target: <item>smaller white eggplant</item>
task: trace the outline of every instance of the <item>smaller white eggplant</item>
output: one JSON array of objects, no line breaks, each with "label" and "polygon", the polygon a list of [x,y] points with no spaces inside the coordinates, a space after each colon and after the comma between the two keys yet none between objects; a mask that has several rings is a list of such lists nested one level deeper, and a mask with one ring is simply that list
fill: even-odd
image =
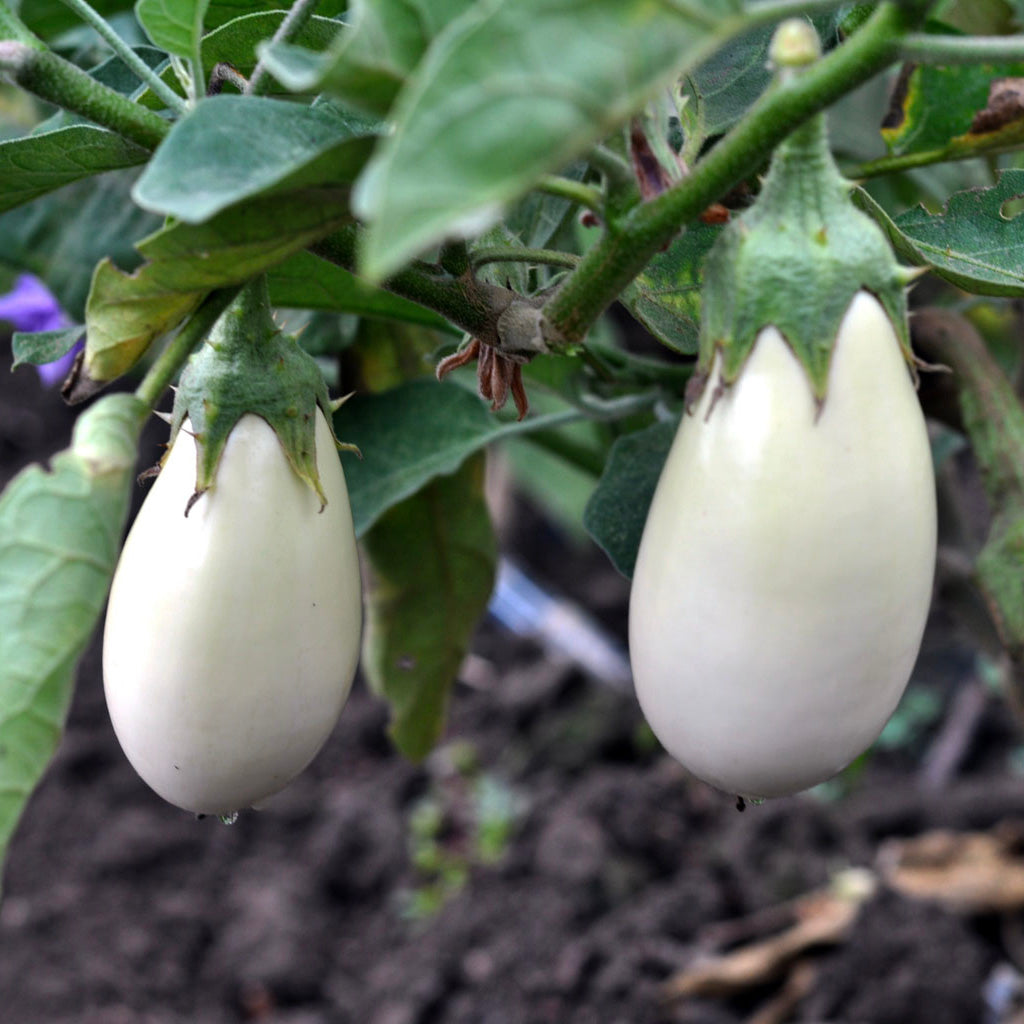
[{"label": "smaller white eggplant", "polygon": [[196,482],[196,444],[187,419],[130,531],[113,580],[105,626],[103,668],[108,711],[124,752],[143,780],[167,801],[192,812],[227,815],[278,792],[309,764],[333,728],[350,689],[358,658],[361,622],[360,578],[349,500],[332,433],[320,409],[316,411],[316,463],[327,506],[293,468],[273,428],[257,415],[243,415],[229,435],[212,485],[184,516]]}]

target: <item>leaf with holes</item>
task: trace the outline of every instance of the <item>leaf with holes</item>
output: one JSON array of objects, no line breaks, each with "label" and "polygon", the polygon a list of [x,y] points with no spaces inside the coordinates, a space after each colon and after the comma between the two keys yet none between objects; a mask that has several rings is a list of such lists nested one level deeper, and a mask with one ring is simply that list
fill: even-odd
[{"label": "leaf with holes", "polygon": [[878,220],[901,257],[919,265],[930,265],[936,274],[969,292],[986,295],[1011,297],[1024,295],[1024,217],[1007,218],[1002,211],[1007,202],[1024,196],[1024,169],[1002,171],[996,186],[962,191],[951,196],[944,210],[935,216],[919,206],[892,218],[865,193],[859,189],[854,196],[859,205]]}]

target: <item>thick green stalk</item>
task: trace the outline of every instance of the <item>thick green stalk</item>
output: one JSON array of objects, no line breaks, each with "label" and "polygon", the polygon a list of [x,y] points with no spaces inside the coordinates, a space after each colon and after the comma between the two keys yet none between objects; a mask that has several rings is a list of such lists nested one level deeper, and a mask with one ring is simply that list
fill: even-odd
[{"label": "thick green stalk", "polygon": [[922,33],[912,33],[903,37],[900,46],[900,58],[907,61],[941,65],[1022,61],[1024,57],[1024,35],[1000,36],[985,37],[981,36],[947,36]]},{"label": "thick green stalk", "polygon": [[37,49],[45,49],[44,45],[13,12],[4,0],[0,0],[0,40],[12,40]]},{"label": "thick green stalk", "polygon": [[166,389],[175,379],[190,355],[202,342],[241,289],[240,285],[214,291],[208,296],[185,325],[171,341],[155,361],[136,390],[134,395],[151,408],[155,407]]},{"label": "thick green stalk", "polygon": [[538,191],[560,198],[563,198],[596,212],[601,212],[602,198],[601,191],[593,186],[556,175],[544,175],[534,187]]},{"label": "thick green stalk", "polygon": [[155,149],[169,131],[170,125],[158,115],[95,80],[76,66],[45,49],[38,49],[32,44],[13,41],[0,41],[0,73],[6,73],[15,84],[47,101],[109,129],[149,150]]},{"label": "thick green stalk", "polygon": [[801,123],[897,60],[902,35],[917,22],[917,16],[892,3],[883,3],[854,36],[799,76],[768,91],[733,129],[696,166],[691,175],[654,200],[637,206],[597,242],[545,307],[546,318],[568,344],[582,340],[592,323],[654,256],[684,226],[734,186],[761,168],[767,154]]},{"label": "thick green stalk", "polygon": [[187,110],[187,105],[138,55],[85,0],[62,0],[70,8],[99,34],[128,68],[171,110],[181,114]]},{"label": "thick green stalk", "polygon": [[969,159],[1019,150],[1024,141],[1024,124],[1015,121],[994,132],[976,135],[968,134],[953,139],[946,146],[912,153],[889,155],[843,169],[853,181],[935,164]]}]

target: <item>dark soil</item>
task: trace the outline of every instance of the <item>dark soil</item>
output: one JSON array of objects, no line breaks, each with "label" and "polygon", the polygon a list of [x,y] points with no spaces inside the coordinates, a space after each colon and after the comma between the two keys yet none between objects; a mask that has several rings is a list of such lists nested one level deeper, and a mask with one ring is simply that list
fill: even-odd
[{"label": "dark soil", "polygon": [[[1024,813],[1024,784],[1008,768],[1021,737],[1003,701],[991,697],[953,781],[937,795],[921,794],[920,766],[973,662],[941,610],[935,615],[915,682],[940,696],[945,710],[897,749],[878,752],[841,800],[807,795],[737,811],[733,801],[692,780],[650,743],[633,699],[597,685],[489,621],[480,628],[465,683],[455,690],[448,746],[421,767],[394,755],[386,736],[386,710],[358,685],[335,733],[312,767],[263,812],[243,814],[234,826],[194,818],[162,802],[138,779],[117,747],[103,704],[98,641],[83,659],[68,729],[58,756],[26,813],[10,854],[0,918],[0,1020],[14,1024],[154,1024],[252,1021],[355,1024],[726,1024],[746,1020],[777,993],[773,983],[719,998],[665,1003],[662,983],[691,962],[710,925],[762,910],[827,883],[838,868],[873,865],[880,842],[941,826],[982,830]],[[848,941],[815,954],[811,988],[783,1020],[885,1024],[967,1024],[997,1021],[982,997],[995,968],[1014,963],[1016,920],[964,916],[882,889],[863,909]],[[596,552],[572,549],[520,507],[505,544],[539,578],[588,606],[621,634],[628,590]],[[24,369],[12,376],[0,365],[0,480],[67,443],[72,415]],[[485,784],[505,802],[512,833],[484,850],[474,838],[474,793]],[[417,846],[411,839],[427,808],[438,812],[434,829]],[[441,865],[454,877],[446,900],[432,870]]]}]

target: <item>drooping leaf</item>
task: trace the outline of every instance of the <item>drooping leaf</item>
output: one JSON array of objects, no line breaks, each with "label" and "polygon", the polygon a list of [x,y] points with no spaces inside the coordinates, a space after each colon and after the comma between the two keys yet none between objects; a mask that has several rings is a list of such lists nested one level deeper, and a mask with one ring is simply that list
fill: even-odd
[{"label": "drooping leaf", "polygon": [[350,5],[349,23],[329,52],[318,56],[294,45],[276,44],[266,49],[265,59],[272,74],[293,91],[326,90],[360,109],[380,115],[387,112],[406,79],[414,69],[435,36],[473,4],[474,0],[355,0]]},{"label": "drooping leaf", "polygon": [[14,358],[12,370],[24,364],[43,365],[61,359],[81,339],[86,329],[80,325],[73,325],[68,327],[31,333],[15,332],[12,339],[12,350]]},{"label": "drooping leaf", "polygon": [[436,477],[415,493],[387,511],[362,539],[371,572],[363,661],[368,684],[391,705],[390,732],[398,748],[409,758],[420,761],[433,748],[443,732],[451,689],[478,620],[485,609],[493,586],[496,560],[496,543],[483,493],[485,458],[482,452],[470,458],[451,475]]},{"label": "drooping leaf", "polygon": [[176,326],[212,289],[240,283],[272,267],[341,226],[348,217],[346,195],[335,190],[308,189],[282,196],[258,199],[230,208],[203,225],[176,223],[153,234],[137,246],[146,263],[130,276],[105,259],[96,268],[86,310],[87,340],[84,366],[93,381],[110,381],[132,366],[155,338]]},{"label": "drooping leaf", "polygon": [[85,125],[75,125],[47,133],[29,136],[0,143],[0,214],[49,192],[93,175],[145,163],[149,154],[140,147],[107,130]]},{"label": "drooping leaf", "polygon": [[374,140],[372,133],[353,134],[351,123],[338,118],[327,107],[311,108],[260,97],[223,95],[204,99],[172,128],[136,184],[132,198],[143,207],[197,225],[235,203],[264,193],[324,184],[338,186],[352,181],[370,154]]},{"label": "drooping leaf", "polygon": [[637,320],[665,345],[679,352],[690,355],[696,354],[700,320],[700,295],[703,259],[722,230],[720,226],[694,224],[685,230],[666,251],[655,256],[645,269],[622,294],[621,301]]},{"label": "drooping leaf", "polygon": [[675,435],[677,423],[659,422],[643,430],[621,437],[613,444],[605,470],[584,512],[583,524],[595,541],[608,555],[616,570],[631,579],[647,515],[661,471]]},{"label": "drooping leaf", "polygon": [[191,58],[195,53],[198,42],[202,35],[205,15],[209,0],[137,0],[135,7],[136,17],[155,46],[180,57]]},{"label": "drooping leaf", "polygon": [[855,194],[856,201],[882,224],[898,254],[914,264],[931,266],[936,274],[972,293],[997,296],[1024,296],[1024,216],[1004,217],[1002,210],[1007,201],[1024,196],[1024,169],[1003,170],[995,186],[954,193],[941,213],[933,215],[919,206],[892,218],[861,190]]},{"label": "drooping leaf", "polygon": [[392,111],[395,133],[383,142],[357,185],[356,207],[369,224],[362,266],[371,279],[384,277],[424,247],[451,233],[477,231],[496,219],[501,207],[526,191],[541,174],[569,164],[675,76],[708,54],[713,44],[746,26],[732,0],[696,0],[678,5],[636,0],[500,0],[477,4],[435,41]]},{"label": "drooping leaf", "polygon": [[157,228],[159,219],[135,206],[128,197],[135,173],[124,171],[82,181],[0,216],[0,264],[34,274],[43,280],[69,316],[80,322],[84,319],[86,300],[94,267],[105,256],[130,269],[140,261],[133,243]]},{"label": "drooping leaf", "polygon": [[138,435],[146,410],[133,396],[121,394],[101,399],[77,422],[72,446],[54,458],[48,471],[34,465],[17,476],[0,496],[0,863],[26,802],[57,747],[71,695],[75,666],[101,613],[118,553],[132,485]]},{"label": "drooping leaf", "polygon": [[300,252],[275,268],[268,275],[271,301],[275,306],[311,309],[410,322],[450,332],[456,331],[446,320],[431,310],[366,283],[345,269],[306,252]]},{"label": "drooping leaf", "polygon": [[414,380],[377,395],[356,395],[335,415],[335,429],[340,440],[358,445],[363,459],[346,461],[346,471],[357,536],[363,535],[386,510],[413,494],[435,476],[453,473],[467,457],[497,439],[568,422],[580,415],[571,411],[530,417],[520,423],[498,418],[474,395],[449,380],[441,384],[431,379]]}]

